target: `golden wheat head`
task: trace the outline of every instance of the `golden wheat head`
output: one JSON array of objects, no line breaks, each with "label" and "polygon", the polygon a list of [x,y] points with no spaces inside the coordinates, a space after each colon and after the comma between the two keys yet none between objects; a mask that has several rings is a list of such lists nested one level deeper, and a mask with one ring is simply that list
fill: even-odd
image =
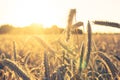
[{"label": "golden wheat head", "polygon": [[2,64],[6,66],[12,70],[16,73],[24,80],[32,80],[29,78],[31,77],[26,74],[28,73],[26,73],[14,62],[8,59],[4,59],[2,62]]}]

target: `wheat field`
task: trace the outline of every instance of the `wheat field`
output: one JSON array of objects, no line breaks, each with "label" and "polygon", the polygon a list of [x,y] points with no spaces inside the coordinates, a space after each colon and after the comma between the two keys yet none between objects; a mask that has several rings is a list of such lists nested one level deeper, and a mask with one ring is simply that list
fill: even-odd
[{"label": "wheat field", "polygon": [[[74,29],[78,28],[79,26],[83,26],[83,28],[85,28],[83,22],[78,22],[74,24],[73,25],[72,21],[75,15],[76,11],[75,9],[71,9],[70,13],[68,17],[68,23],[66,29],[61,34],[41,35],[12,35],[8,34],[4,35],[0,35],[0,80],[120,80],[120,34],[93,34],[92,32],[92,28],[91,21],[88,21],[86,28],[87,32],[85,32],[82,34],[73,34],[70,32]],[[115,25],[111,22],[105,22],[99,23],[99,21],[95,21],[94,23],[97,24],[110,26],[119,28],[119,24]]]},{"label": "wheat field", "polygon": [[87,52],[87,48],[86,44],[88,43],[83,42],[84,40],[84,35],[71,35],[71,37],[69,41],[67,43],[65,38],[63,34],[59,40],[58,37],[62,35],[41,35],[37,36],[25,35],[1,35],[0,38],[0,71],[1,75],[0,76],[1,80],[52,80],[115,80],[119,80],[120,74],[120,53],[120,49],[119,51],[120,45],[120,35],[111,34],[94,34],[91,46],[91,50],[90,52],[88,66],[85,58],[89,55],[85,52]]}]

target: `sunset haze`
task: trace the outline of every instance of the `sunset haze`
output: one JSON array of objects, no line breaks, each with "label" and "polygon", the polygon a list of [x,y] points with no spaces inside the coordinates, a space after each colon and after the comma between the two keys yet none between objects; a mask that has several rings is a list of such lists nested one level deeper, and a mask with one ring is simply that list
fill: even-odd
[{"label": "sunset haze", "polygon": [[[59,25],[57,26],[65,28],[67,24],[67,22],[69,11],[70,9],[75,8],[77,12],[76,13],[76,21],[82,21],[86,24],[88,20],[92,21],[97,20],[111,21],[119,23],[120,19],[120,4],[119,6],[120,0],[0,0],[0,6],[1,4],[0,11],[0,24],[11,24],[18,27],[23,27],[29,25],[33,23],[37,23],[41,24],[45,27],[49,27],[55,24],[55,25]],[[91,23],[93,30],[93,31],[98,32],[96,31],[103,32],[120,32],[120,30],[118,29],[112,28],[108,28],[97,26],[92,23]]]}]

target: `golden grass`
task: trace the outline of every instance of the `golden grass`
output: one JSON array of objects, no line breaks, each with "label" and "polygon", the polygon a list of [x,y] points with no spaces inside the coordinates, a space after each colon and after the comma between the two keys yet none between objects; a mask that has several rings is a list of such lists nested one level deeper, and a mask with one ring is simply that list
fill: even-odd
[{"label": "golden grass", "polygon": [[[0,42],[1,46],[0,50],[2,53],[0,59],[0,60],[4,62],[5,58],[9,58],[8,62],[10,59],[10,65],[13,67],[17,67],[15,68],[8,67],[9,63],[6,64],[4,65],[11,69],[9,71],[7,70],[8,73],[13,73],[11,74],[15,77],[13,78],[17,78],[13,72],[11,72],[12,69],[17,70],[17,68],[18,66],[18,71],[21,70],[28,76],[34,75],[35,77],[32,78],[43,80],[42,79],[44,78],[45,80],[45,73],[47,74],[49,71],[49,78],[51,79],[49,80],[61,78],[56,75],[63,75],[63,73],[61,74],[59,74],[59,70],[57,73],[57,69],[63,66],[63,64],[68,66],[63,69],[69,71],[64,74],[64,77],[70,78],[74,80],[79,78],[81,75],[81,78],[85,79],[90,76],[86,76],[86,78],[84,74],[86,74],[87,75],[89,71],[94,72],[94,71],[96,68],[94,67],[99,67],[99,65],[94,65],[96,61],[96,60],[100,60],[105,63],[102,70],[99,73],[99,70],[94,73],[98,72],[101,77],[106,79],[107,76],[108,78],[108,74],[114,77],[109,77],[109,79],[112,79],[116,77],[119,78],[119,70],[120,70],[119,66],[120,66],[118,63],[119,63],[117,59],[113,59],[116,57],[112,56],[113,55],[117,55],[113,50],[113,52],[110,59],[109,57],[108,60],[110,60],[110,63],[106,63],[106,58],[100,56],[101,58],[97,57],[98,53],[97,51],[101,50],[102,47],[99,47],[103,44],[98,44],[102,41],[103,41],[109,44],[106,46],[110,46],[108,45],[113,44],[117,46],[120,46],[118,45],[120,38],[119,40],[119,35],[110,35],[92,35],[92,36],[94,39],[95,44],[90,46],[96,47],[95,52],[92,50],[87,68],[84,67],[85,63],[86,64],[83,54],[85,57],[84,50],[86,47],[83,42],[82,44],[81,42],[81,47],[80,49],[74,46],[74,44],[72,45],[71,46],[69,42],[69,46],[65,44],[64,43],[62,40],[59,42],[54,43],[54,45],[51,45],[53,41],[51,35],[45,35],[43,39],[46,37],[50,40],[44,40],[44,42],[46,45],[46,46],[40,42],[39,42],[33,37],[25,44],[25,48],[22,48],[22,53],[20,47],[22,47],[21,42],[25,43],[24,42],[24,39],[30,37],[23,36],[23,39],[22,36],[20,36],[16,39],[14,36],[10,35],[5,37],[1,36]],[[12,41],[14,40],[17,48],[17,54],[15,55],[20,56],[15,58],[17,58],[16,61],[12,61],[14,60],[12,59],[14,51],[13,50],[13,45]],[[53,49],[55,50],[55,55],[51,54],[51,51],[47,48],[48,46]],[[111,43],[111,40],[115,40],[109,38],[113,38],[116,37],[118,41],[115,41],[118,43]],[[105,53],[103,54],[108,55],[111,53],[108,53],[109,51],[111,52],[112,48],[108,48],[110,49],[106,50],[107,53]],[[103,70],[108,70],[108,73],[105,74]],[[115,68],[113,70],[113,66],[110,64],[113,63]],[[90,63],[93,58],[94,62]],[[81,35],[79,35],[80,39],[82,39]],[[49,70],[47,71],[48,67],[47,65],[49,65]],[[116,47],[116,51],[117,50],[119,51],[119,47],[118,49]],[[45,49],[46,51],[45,56],[44,53]],[[118,71],[116,73],[116,69],[115,69],[116,67]],[[92,65],[93,67],[94,68],[90,69]],[[73,55],[70,53],[71,52],[75,55]],[[58,47],[58,50],[56,50],[57,48],[55,47]],[[6,46],[10,46],[11,47],[6,47]],[[108,66],[105,68],[104,67],[104,66]],[[54,36],[56,39],[57,37],[56,35],[56,37]],[[4,42],[3,44],[3,40],[4,38]],[[5,75],[6,77],[9,75]],[[27,50],[32,49],[29,51]],[[99,76],[98,79],[100,79]],[[9,39],[6,38],[8,37]],[[53,56],[55,57],[50,57]],[[71,76],[69,75],[72,74]],[[118,76],[114,76],[117,75],[118,75]],[[69,49],[70,51],[69,53]],[[78,52],[79,50],[79,54]],[[46,69],[45,68],[46,65]],[[104,38],[106,39],[103,39]],[[26,72],[27,71],[29,72]],[[82,74],[79,74],[80,73]]]},{"label": "golden grass", "polygon": [[[87,34],[81,34],[83,35],[75,34],[71,34],[72,29],[77,28],[80,26],[83,26],[85,30],[84,23],[82,22],[78,22],[74,24],[72,24],[74,16],[76,15],[76,9],[71,9],[68,17],[68,21],[67,30],[66,32],[59,35],[0,35],[0,68],[1,74],[0,79],[9,80],[7,79],[13,80],[17,79],[18,80],[20,79],[25,80],[87,80],[91,79],[92,80],[103,80],[101,79],[108,80],[119,80],[120,76],[120,68],[119,59],[118,59],[120,55],[117,53],[120,53],[119,46],[120,48],[120,35],[98,35],[92,34],[92,26],[88,20],[87,29]],[[99,23],[95,22],[95,24],[100,24],[110,26],[115,26],[116,28],[116,23],[102,22]]]}]

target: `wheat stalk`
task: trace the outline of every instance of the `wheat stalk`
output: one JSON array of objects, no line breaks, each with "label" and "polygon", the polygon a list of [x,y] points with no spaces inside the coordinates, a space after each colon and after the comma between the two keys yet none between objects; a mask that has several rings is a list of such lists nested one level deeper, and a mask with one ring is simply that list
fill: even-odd
[{"label": "wheat stalk", "polygon": [[13,41],[13,48],[14,52],[13,50],[14,54],[14,59],[16,62],[17,57],[16,56],[16,48],[15,41]]},{"label": "wheat stalk", "polygon": [[79,70],[80,76],[82,71],[82,66],[84,53],[84,43],[81,44],[80,53],[80,63]]},{"label": "wheat stalk", "polygon": [[45,80],[50,80],[50,74],[48,61],[48,57],[46,52],[44,52],[44,61],[45,73]]},{"label": "wheat stalk", "polygon": [[92,40],[92,43],[95,51],[97,51],[98,50],[96,44],[94,40]]},{"label": "wheat stalk", "polygon": [[70,37],[70,35],[72,24],[73,18],[76,13],[76,9],[71,9],[68,17],[68,19],[67,30],[67,34],[66,41],[68,41]]},{"label": "wheat stalk", "polygon": [[70,65],[63,64],[61,65],[57,68],[57,73],[56,71],[58,79],[59,80],[64,80],[64,79],[66,75],[65,75],[67,71],[67,67]]},{"label": "wheat stalk", "polygon": [[58,68],[57,73],[57,80],[63,80],[63,77],[60,70]]},{"label": "wheat stalk", "polygon": [[65,45],[60,41],[57,42],[61,45],[59,46],[63,46],[61,47],[63,48],[67,51],[73,56],[75,56],[73,52],[74,51],[72,51]]},{"label": "wheat stalk", "polygon": [[87,49],[87,53],[86,57],[87,55],[86,60],[86,68],[89,62],[91,50],[91,42],[92,44],[91,40],[92,36],[92,31],[91,26],[89,20],[87,25],[88,31],[87,29],[88,33],[88,38]]},{"label": "wheat stalk", "polygon": [[83,26],[83,22],[78,22],[72,25],[73,30],[74,29],[79,28],[77,27]]},{"label": "wheat stalk", "polygon": [[[2,64],[8,67],[16,73],[18,74],[16,75],[18,75],[24,80],[31,80],[30,77],[31,76],[27,76],[29,75],[25,73],[15,62],[8,59],[4,59],[2,62]],[[32,78],[32,80],[33,80],[33,79]]]},{"label": "wheat stalk", "polygon": [[57,72],[56,71],[52,74],[51,79],[52,80],[57,80]]},{"label": "wheat stalk", "polygon": [[119,72],[115,66],[110,60],[109,58],[102,53],[97,54],[103,59],[103,63],[104,61],[107,65],[105,66],[108,66],[108,70],[111,71],[111,72],[114,78],[115,76],[116,78],[116,74],[117,76]]},{"label": "wheat stalk", "polygon": [[31,53],[28,53],[25,57],[24,61],[24,65],[26,65],[30,57]]},{"label": "wheat stalk", "polygon": [[120,24],[115,22],[103,21],[93,21],[94,24],[100,25],[109,26],[113,27],[120,28]]}]

